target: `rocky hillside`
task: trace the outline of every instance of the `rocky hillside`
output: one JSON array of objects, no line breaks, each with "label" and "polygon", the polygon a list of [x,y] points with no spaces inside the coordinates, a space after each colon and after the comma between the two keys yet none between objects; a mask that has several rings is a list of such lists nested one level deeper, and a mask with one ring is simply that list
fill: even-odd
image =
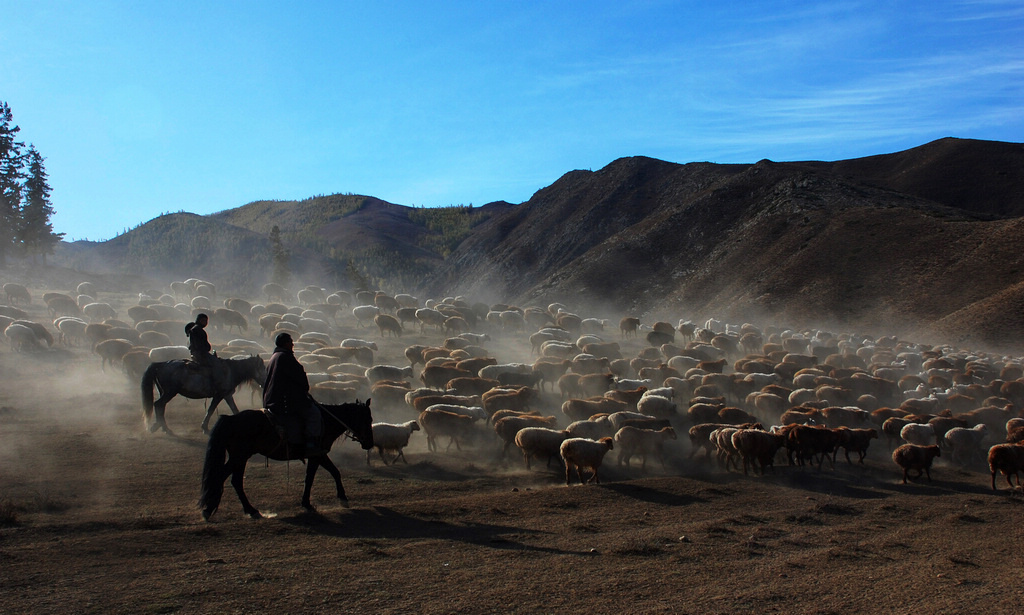
[{"label": "rocky hillside", "polygon": [[427,288],[530,303],[557,300],[601,309],[610,316],[633,312],[646,320],[717,317],[760,322],[805,323],[877,333],[898,332],[992,347],[1007,347],[1024,343],[1024,328],[1016,308],[1024,299],[1024,221],[1024,145],[945,139],[905,152],[850,161],[776,163],[765,160],[752,165],[674,164],[643,158],[621,159],[596,172],[572,171],[515,209],[484,224],[449,257]]}]

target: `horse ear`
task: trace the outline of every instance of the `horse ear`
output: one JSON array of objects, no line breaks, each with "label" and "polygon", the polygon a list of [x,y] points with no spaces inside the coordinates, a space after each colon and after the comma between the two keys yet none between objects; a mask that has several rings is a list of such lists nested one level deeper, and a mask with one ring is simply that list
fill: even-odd
[{"label": "horse ear", "polygon": [[370,407],[371,398],[367,398],[365,405],[368,407]]}]

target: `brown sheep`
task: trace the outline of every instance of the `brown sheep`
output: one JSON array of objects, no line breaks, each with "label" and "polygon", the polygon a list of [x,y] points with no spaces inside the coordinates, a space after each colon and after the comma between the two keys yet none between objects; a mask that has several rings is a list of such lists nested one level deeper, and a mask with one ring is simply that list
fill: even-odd
[{"label": "brown sheep", "polygon": [[[819,456],[818,469],[822,467],[825,458],[829,458],[834,470],[834,456],[840,442],[838,433],[834,430],[823,427],[815,427],[803,425],[797,425],[788,432],[786,444],[789,454],[796,453],[797,463],[802,466],[807,459],[813,462],[815,456]],[[789,460],[792,464],[792,456]]]},{"label": "brown sheep", "polygon": [[641,469],[645,469],[648,454],[653,454],[658,458],[664,468],[666,467],[663,448],[666,439],[677,440],[676,433],[672,427],[666,426],[658,430],[640,428],[626,425],[620,428],[613,437],[614,441],[619,444],[618,464],[621,465],[625,461],[626,466],[630,466],[630,458],[635,455],[640,455],[642,459]]},{"label": "brown sheep", "polygon": [[561,408],[563,413],[572,421],[585,420],[594,415],[603,413],[608,414],[627,410],[627,404],[609,398],[599,397],[601,398],[579,399],[570,399],[563,403]]},{"label": "brown sheep", "polygon": [[502,459],[507,455],[508,448],[515,443],[516,435],[520,430],[529,427],[539,427],[552,428],[557,422],[556,416],[550,416],[544,417],[542,416],[523,415],[519,416],[509,416],[502,418],[494,423],[493,428],[495,432],[503,442]]},{"label": "brown sheep", "polygon": [[460,440],[464,441],[472,437],[475,419],[471,417],[439,410],[428,410],[421,413],[418,418],[418,422],[427,436],[428,450],[436,451],[438,447],[436,439],[442,436],[446,436],[450,438],[446,453],[454,443],[461,452]]},{"label": "brown sheep", "polygon": [[507,409],[522,411],[528,408],[530,402],[536,395],[536,391],[531,388],[524,388],[516,391],[490,395],[486,393],[482,398],[483,406],[487,414],[491,415],[498,410]]},{"label": "brown sheep", "polygon": [[759,463],[762,476],[766,467],[770,467],[774,470],[774,458],[779,449],[785,444],[786,436],[781,434],[775,434],[753,429],[740,429],[732,434],[731,443],[743,460],[744,474],[748,474],[748,466],[756,468]]},{"label": "brown sheep", "polygon": [[1017,479],[1017,487],[1021,487],[1020,472],[1024,470],[1024,445],[1006,443],[994,445],[989,449],[988,460],[992,482],[992,489],[996,490],[995,480],[997,472],[1002,472],[1006,477],[1008,485],[1013,489],[1013,484],[1010,477],[1014,475]]},{"label": "brown sheep", "polygon": [[903,469],[903,484],[907,483],[908,473],[911,469],[917,472],[915,479],[919,478],[924,472],[930,482],[930,468],[934,458],[941,457],[941,451],[938,445],[921,446],[912,444],[905,444],[898,447],[892,454],[893,461]]},{"label": "brown sheep", "polygon": [[494,379],[489,379],[472,376],[453,378],[446,383],[446,393],[463,396],[479,396],[496,387],[500,386],[500,382]]},{"label": "brown sheep", "polygon": [[448,382],[454,378],[467,377],[472,377],[476,375],[466,370],[459,369],[453,366],[445,366],[431,365],[424,368],[420,375],[420,379],[426,387],[437,389],[445,389]]},{"label": "brown sheep", "polygon": [[838,428],[840,439],[840,445],[844,450],[845,456],[849,464],[852,465],[849,453],[853,451],[859,454],[859,463],[863,464],[871,439],[878,439],[878,431],[875,429],[854,429],[843,426]]}]

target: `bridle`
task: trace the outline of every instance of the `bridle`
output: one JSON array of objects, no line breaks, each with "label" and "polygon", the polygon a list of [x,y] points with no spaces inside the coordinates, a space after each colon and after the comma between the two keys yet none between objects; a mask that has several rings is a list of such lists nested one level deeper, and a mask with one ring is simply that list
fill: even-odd
[{"label": "bridle", "polygon": [[349,439],[360,444],[362,447],[362,441],[357,438],[354,431],[351,427],[323,405],[311,398],[311,402],[320,410],[322,414],[328,416],[344,428],[340,437]]}]

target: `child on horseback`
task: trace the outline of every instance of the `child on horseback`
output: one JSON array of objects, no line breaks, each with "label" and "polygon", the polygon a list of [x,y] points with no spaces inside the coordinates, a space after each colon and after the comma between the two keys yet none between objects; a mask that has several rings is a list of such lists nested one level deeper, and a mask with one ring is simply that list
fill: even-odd
[{"label": "child on horseback", "polygon": [[264,387],[263,406],[271,413],[291,414],[302,419],[306,441],[306,457],[323,455],[320,445],[321,435],[321,417],[319,409],[314,406],[310,397],[308,379],[302,364],[298,362],[293,351],[293,341],[289,333],[281,333],[275,339],[275,349],[267,368],[267,377]]},{"label": "child on horseback", "polygon": [[212,362],[213,355],[211,355],[212,346],[209,341],[205,328],[208,323],[208,316],[204,313],[199,313],[193,323],[188,323],[185,328],[185,332],[189,339],[188,349],[193,361],[202,366],[209,366]]}]

